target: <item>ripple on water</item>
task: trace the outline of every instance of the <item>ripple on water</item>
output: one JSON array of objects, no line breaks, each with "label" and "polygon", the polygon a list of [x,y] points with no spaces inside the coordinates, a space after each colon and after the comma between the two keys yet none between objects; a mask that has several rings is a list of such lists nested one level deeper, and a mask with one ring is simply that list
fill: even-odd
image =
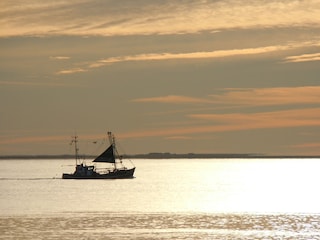
[{"label": "ripple on water", "polygon": [[3,239],[103,239],[119,239],[123,238],[132,239],[215,239],[260,239],[301,239],[320,238],[320,216],[299,214],[295,215],[277,214],[272,215],[236,214],[190,214],[156,213],[139,214],[129,213],[80,213],[82,214],[67,213],[42,216],[9,216],[0,218],[0,228]]}]

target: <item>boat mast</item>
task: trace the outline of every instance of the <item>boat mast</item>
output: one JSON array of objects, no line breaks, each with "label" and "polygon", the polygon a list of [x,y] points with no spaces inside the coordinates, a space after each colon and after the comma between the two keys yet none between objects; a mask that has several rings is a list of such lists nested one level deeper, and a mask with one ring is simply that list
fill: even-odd
[{"label": "boat mast", "polygon": [[[113,150],[113,155],[116,151],[115,144],[115,140],[114,136],[110,130],[107,134],[108,134],[109,141],[112,146]],[[116,161],[115,160],[114,167],[116,170],[117,168]]]},{"label": "boat mast", "polygon": [[77,137],[76,135],[72,137],[71,145],[72,144],[74,143],[75,149],[75,155],[76,167],[78,164],[79,155],[78,152],[79,150],[77,145],[78,141],[78,135]]}]

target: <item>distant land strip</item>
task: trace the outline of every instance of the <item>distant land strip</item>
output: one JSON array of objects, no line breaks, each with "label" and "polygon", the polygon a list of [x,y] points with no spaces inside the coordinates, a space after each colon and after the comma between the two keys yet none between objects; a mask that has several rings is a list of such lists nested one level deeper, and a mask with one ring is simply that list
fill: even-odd
[{"label": "distant land strip", "polygon": [[[194,153],[181,154],[171,153],[150,153],[146,154],[122,155],[124,159],[181,159],[245,159],[250,158],[248,159],[259,158],[320,158],[320,156],[316,155],[275,155],[253,154],[248,154],[236,153],[232,154],[228,153],[208,153],[210,154]],[[63,154],[61,155],[0,155],[0,160],[15,159],[27,160],[46,159],[74,159],[74,155]],[[78,157],[81,159],[93,159],[97,156],[87,155],[82,155]]]}]

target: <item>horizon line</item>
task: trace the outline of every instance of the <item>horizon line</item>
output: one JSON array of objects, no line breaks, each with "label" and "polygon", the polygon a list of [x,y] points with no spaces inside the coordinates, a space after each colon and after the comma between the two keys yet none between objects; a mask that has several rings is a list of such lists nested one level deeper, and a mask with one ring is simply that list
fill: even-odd
[{"label": "horizon line", "polygon": [[[126,158],[143,159],[183,159],[181,158],[190,159],[195,159],[199,158],[206,159],[227,159],[225,158],[238,159],[249,158],[251,159],[256,158],[254,159],[263,158],[320,158],[320,155],[305,155],[307,154],[300,155],[294,154],[296,155],[282,154],[284,155],[278,154],[273,154],[267,155],[269,154],[251,153],[180,153],[158,152],[150,152],[152,153],[136,154],[126,154],[120,155]],[[73,159],[75,155],[71,154],[21,154],[17,155],[0,155],[0,160],[8,160],[12,159],[29,160],[36,159],[34,160],[49,159]],[[97,155],[88,155],[82,154],[81,158],[85,159],[86,158],[95,158]]]}]

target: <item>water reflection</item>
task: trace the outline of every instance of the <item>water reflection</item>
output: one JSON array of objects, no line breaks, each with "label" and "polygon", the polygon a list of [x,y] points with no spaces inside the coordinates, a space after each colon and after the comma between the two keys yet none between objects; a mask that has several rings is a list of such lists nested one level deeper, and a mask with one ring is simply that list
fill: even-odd
[{"label": "water reflection", "polygon": [[236,213],[240,212],[263,213],[320,213],[320,196],[317,192],[320,176],[317,171],[320,167],[320,161],[316,159],[237,159],[205,160],[201,159],[183,160],[167,159],[169,160],[136,160],[137,170],[135,179],[116,181],[69,181],[61,180],[61,173],[69,171],[60,166],[68,165],[69,161],[50,160],[42,161],[2,161],[2,173],[0,181],[0,210],[2,214],[56,213],[68,211],[79,212],[97,211],[142,212],[171,212]]},{"label": "water reflection", "polygon": [[150,214],[133,214],[101,213],[97,214],[89,213],[84,213],[77,215],[67,214],[40,216],[36,216],[4,217],[0,218],[0,228],[3,239],[68,239],[165,239],[267,239],[315,239],[320,237],[320,215],[287,215],[283,214],[279,215],[230,214],[172,214],[166,213]]}]

